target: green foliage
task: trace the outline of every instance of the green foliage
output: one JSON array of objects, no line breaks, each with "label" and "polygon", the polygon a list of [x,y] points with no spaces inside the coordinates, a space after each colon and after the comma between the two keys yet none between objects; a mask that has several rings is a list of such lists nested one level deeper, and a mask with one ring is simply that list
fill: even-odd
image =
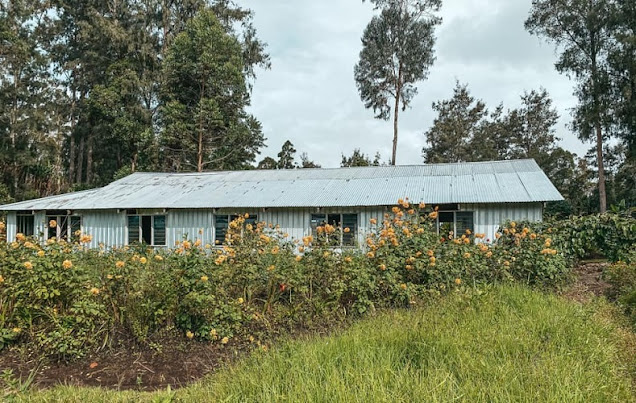
[{"label": "green foliage", "polygon": [[633,326],[636,328],[636,251],[632,251],[629,263],[620,261],[611,265],[603,271],[603,277],[611,286],[608,292],[610,298],[618,302],[624,309],[631,321]]},{"label": "green foliage", "polygon": [[121,391],[63,386],[17,395],[23,401],[254,401],[263,402],[286,401],[341,401],[346,402],[423,401],[437,402],[458,401],[553,401],[558,402],[617,401],[633,401],[633,391],[629,371],[634,365],[634,351],[625,345],[629,339],[611,315],[612,309],[603,303],[581,305],[558,297],[516,286],[498,286],[477,290],[466,288],[412,310],[394,310],[358,322],[346,330],[330,336],[305,338],[286,342],[266,353],[257,352],[237,364],[220,370],[200,382],[177,390],[146,392]]},{"label": "green foliage", "polygon": [[243,215],[231,222],[223,246],[202,245],[196,237],[178,242],[173,249],[157,250],[143,246],[90,250],[83,248],[83,243],[90,242],[90,235],[80,235],[78,244],[48,242],[40,245],[19,235],[17,242],[0,244],[0,342],[3,346],[24,343],[37,347],[38,352],[59,359],[73,359],[104,345],[115,343],[120,335],[128,335],[143,343],[152,341],[153,336],[164,331],[178,332],[186,337],[226,344],[231,339],[289,328],[318,326],[323,321],[338,321],[384,307],[409,306],[431,296],[462,289],[466,284],[484,284],[515,280],[529,285],[556,286],[567,277],[568,269],[564,256],[551,248],[549,235],[536,233],[521,224],[511,223],[502,229],[503,234],[495,245],[484,243],[484,234],[437,234],[431,229],[437,212],[402,200],[382,222],[372,221],[373,231],[367,237],[365,250],[340,247],[340,240],[349,230],[327,224],[317,227],[315,235],[292,241],[275,226],[264,223],[250,224]]},{"label": "green foliage", "polygon": [[388,120],[392,112],[394,117],[394,126],[393,149],[391,164],[395,166],[398,131],[398,117],[399,109],[405,110],[417,92],[416,83],[427,78],[429,69],[435,59],[433,49],[435,40],[434,27],[442,22],[440,18],[433,14],[441,8],[441,0],[432,0],[424,1],[408,0],[398,2],[392,1],[375,3],[382,8],[380,16],[374,16],[364,31],[362,38],[362,48],[359,61],[354,68],[354,75],[360,96],[366,108],[372,108],[377,118]]}]

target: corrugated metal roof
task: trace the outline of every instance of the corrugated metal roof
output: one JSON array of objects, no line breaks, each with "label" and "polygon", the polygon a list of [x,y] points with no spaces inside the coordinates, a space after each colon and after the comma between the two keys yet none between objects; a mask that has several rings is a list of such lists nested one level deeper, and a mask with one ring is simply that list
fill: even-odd
[{"label": "corrugated metal roof", "polygon": [[563,200],[560,194],[534,160],[511,160],[507,161],[488,162],[323,169],[259,170],[194,173],[135,173],[98,189],[49,197],[0,206],[0,210],[25,210],[66,209],[75,210],[127,208],[236,208],[374,206],[395,204],[398,198],[408,197],[412,201],[438,204],[447,203],[492,203],[537,202]]}]

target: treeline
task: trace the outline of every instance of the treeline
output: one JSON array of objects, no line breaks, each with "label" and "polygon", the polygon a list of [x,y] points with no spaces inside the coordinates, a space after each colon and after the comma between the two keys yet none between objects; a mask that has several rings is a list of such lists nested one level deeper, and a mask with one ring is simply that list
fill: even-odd
[{"label": "treeline", "polygon": [[256,67],[269,67],[269,58],[251,23],[252,13],[228,0],[1,0],[0,18],[0,200],[23,199],[105,184],[134,170],[182,171],[212,169],[239,169],[252,162],[264,140],[259,121],[245,112]]}]

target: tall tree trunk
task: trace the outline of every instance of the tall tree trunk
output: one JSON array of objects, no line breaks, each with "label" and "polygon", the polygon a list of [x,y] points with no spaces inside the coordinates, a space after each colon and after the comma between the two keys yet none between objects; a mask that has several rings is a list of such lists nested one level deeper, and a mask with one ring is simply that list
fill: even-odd
[{"label": "tall tree trunk", "polygon": [[87,149],[86,172],[86,183],[90,185],[93,180],[92,176],[93,172],[93,153],[94,137],[93,130],[91,129],[87,138]]},{"label": "tall tree trunk", "polygon": [[606,194],[605,177],[603,155],[603,144],[602,133],[600,123],[598,120],[595,124],[596,134],[596,140],[598,171],[598,184],[600,203],[600,212],[605,213],[607,209],[607,201]]},{"label": "tall tree trunk", "polygon": [[80,142],[78,150],[77,164],[76,175],[76,183],[80,183],[81,185],[83,178],[83,167],[84,153],[85,143],[84,136],[80,136]]},{"label": "tall tree trunk", "polygon": [[391,165],[396,165],[396,158],[398,139],[398,118],[399,112],[400,96],[402,84],[402,66],[400,62],[397,83],[396,88],[396,92],[394,110],[394,117],[393,128],[394,132],[392,152],[392,156]]},{"label": "tall tree trunk", "polygon": [[75,126],[75,117],[76,97],[76,93],[73,89],[72,94],[72,98],[70,112],[70,134],[69,157],[69,185],[75,184],[75,163],[76,155],[75,132],[74,134]]},{"label": "tall tree trunk", "polygon": [[201,103],[203,100],[205,85],[205,80],[201,86],[200,97],[199,104],[200,102],[199,121],[198,139],[197,162],[197,171],[202,173],[203,169],[203,113]]}]

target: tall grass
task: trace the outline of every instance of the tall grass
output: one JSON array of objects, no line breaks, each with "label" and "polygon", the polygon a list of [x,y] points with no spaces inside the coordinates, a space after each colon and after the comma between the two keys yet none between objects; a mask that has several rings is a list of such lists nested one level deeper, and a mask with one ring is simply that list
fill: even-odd
[{"label": "tall grass", "polygon": [[64,387],[19,396],[20,399],[39,401],[141,401],[145,400],[270,402],[275,401],[311,402],[480,401],[556,401],[561,402],[634,401],[630,378],[617,341],[617,325],[602,314],[608,308],[602,304],[583,306],[525,288],[505,286],[492,288],[481,293],[456,293],[424,308],[390,312],[362,321],[337,336],[291,341],[272,351],[254,354],[240,363],[187,388],[171,392],[138,393]]}]

